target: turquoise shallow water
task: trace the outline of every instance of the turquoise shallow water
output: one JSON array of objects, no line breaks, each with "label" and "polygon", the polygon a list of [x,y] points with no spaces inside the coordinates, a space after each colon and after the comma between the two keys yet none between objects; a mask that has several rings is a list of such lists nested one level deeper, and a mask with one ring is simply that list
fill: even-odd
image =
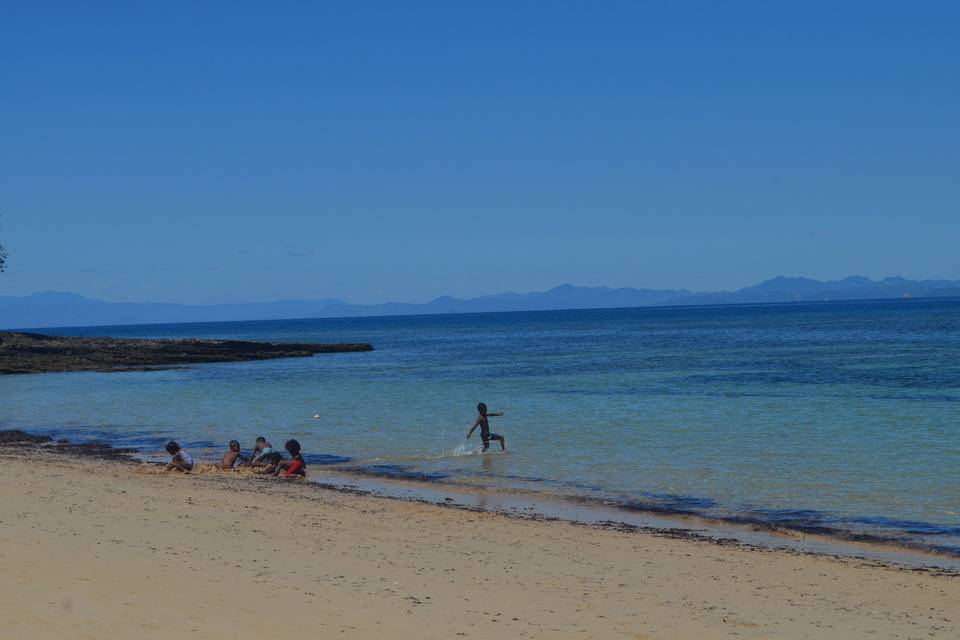
[{"label": "turquoise shallow water", "polygon": [[[709,516],[880,535],[960,549],[960,300],[581,311],[91,328],[59,331],[65,333],[155,337],[218,337],[267,340],[372,342],[377,351],[265,362],[207,365],[181,370],[113,374],[79,373],[0,377],[0,426],[85,438],[101,438],[155,450],[166,438],[177,438],[199,453],[213,452],[235,437],[247,447],[262,433],[279,445],[288,437],[298,437],[312,461],[370,474],[533,490],[614,502],[622,507],[698,513]],[[507,415],[492,419],[492,429],[507,437],[508,454],[478,455],[479,439],[463,440],[480,399]]]}]

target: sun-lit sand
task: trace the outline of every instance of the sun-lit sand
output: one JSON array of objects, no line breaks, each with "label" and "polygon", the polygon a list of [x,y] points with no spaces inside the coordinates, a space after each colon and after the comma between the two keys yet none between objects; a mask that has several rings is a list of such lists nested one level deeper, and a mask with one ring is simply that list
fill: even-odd
[{"label": "sun-lit sand", "polygon": [[47,455],[28,461],[8,451],[0,459],[0,634],[12,639],[247,638],[644,638],[960,638],[960,578],[845,559],[799,555],[497,515],[332,491],[304,484],[243,477],[231,473],[159,474],[157,469]]}]

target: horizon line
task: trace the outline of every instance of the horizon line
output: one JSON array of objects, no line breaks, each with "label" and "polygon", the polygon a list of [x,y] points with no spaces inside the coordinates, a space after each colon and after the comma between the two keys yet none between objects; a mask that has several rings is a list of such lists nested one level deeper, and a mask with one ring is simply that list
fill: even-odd
[{"label": "horizon line", "polygon": [[803,306],[826,305],[899,303],[904,304],[916,304],[960,301],[960,295],[954,296],[930,297],[805,300],[758,302],[652,305],[621,307],[604,307],[487,311],[447,312],[434,312],[402,314],[382,314],[347,316],[322,316],[286,318],[173,322],[133,323],[4,328],[0,328],[0,333],[29,333],[41,330],[95,329],[119,327],[142,327],[266,323],[278,323],[308,321],[336,321],[393,318],[422,318],[429,317],[559,313],[581,312],[691,310],[756,307]]},{"label": "horizon line", "polygon": [[[388,300],[380,302],[352,302],[340,298],[326,297],[277,298],[261,301],[239,301],[198,303],[158,301],[120,301],[103,299],[71,291],[49,289],[25,294],[0,294],[0,298],[18,298],[22,299],[49,294],[74,296],[95,302],[120,305],[159,305],[189,307],[212,307],[230,305],[264,305],[295,302],[300,303],[311,303],[330,302],[338,306],[371,307],[385,305],[424,305],[448,298],[459,301],[470,301],[488,297],[508,295],[532,295],[546,293],[565,288],[618,291],[674,292],[691,295],[729,294],[779,280],[804,280],[820,284],[839,283],[850,280],[867,280],[874,284],[882,284],[891,280],[905,280],[920,283],[942,281],[960,284],[960,278],[954,279],[945,277],[912,279],[900,275],[888,276],[881,279],[874,279],[867,276],[851,275],[836,279],[820,280],[804,276],[788,276],[780,274],[737,289],[703,290],[693,290],[685,287],[675,288],[666,287],[662,288],[627,286],[616,287],[607,285],[578,285],[566,282],[544,289],[521,292],[512,290],[481,294],[468,297],[458,297],[449,293],[436,296],[423,302],[413,302],[397,300]],[[731,304],[750,304],[748,303],[727,303]],[[715,304],[703,306],[718,306]]]}]

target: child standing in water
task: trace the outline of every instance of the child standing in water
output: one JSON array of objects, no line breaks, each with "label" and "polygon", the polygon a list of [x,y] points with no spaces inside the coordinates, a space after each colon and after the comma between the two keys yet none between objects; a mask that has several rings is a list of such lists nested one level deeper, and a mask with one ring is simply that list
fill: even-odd
[{"label": "child standing in water", "polygon": [[476,420],[467,435],[468,440],[478,425],[481,429],[481,437],[483,444],[483,451],[486,452],[489,448],[489,444],[491,440],[499,441],[502,450],[505,450],[505,438],[498,434],[489,431],[488,417],[503,416],[503,412],[498,412],[488,413],[487,406],[482,402],[477,405],[478,415]]}]

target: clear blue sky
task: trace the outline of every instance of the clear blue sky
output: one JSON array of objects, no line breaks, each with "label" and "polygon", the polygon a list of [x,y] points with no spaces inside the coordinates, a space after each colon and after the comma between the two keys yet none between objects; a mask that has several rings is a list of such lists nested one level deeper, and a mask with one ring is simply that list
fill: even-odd
[{"label": "clear blue sky", "polygon": [[60,289],[109,300],[207,302],[333,297],[369,302],[544,289],[559,284],[734,289],[781,273],[825,279],[850,275],[960,278],[960,4],[942,2],[390,2],[188,2],[120,3],[3,3],[0,15],[0,240],[11,253],[11,268],[0,276],[0,295]]}]

